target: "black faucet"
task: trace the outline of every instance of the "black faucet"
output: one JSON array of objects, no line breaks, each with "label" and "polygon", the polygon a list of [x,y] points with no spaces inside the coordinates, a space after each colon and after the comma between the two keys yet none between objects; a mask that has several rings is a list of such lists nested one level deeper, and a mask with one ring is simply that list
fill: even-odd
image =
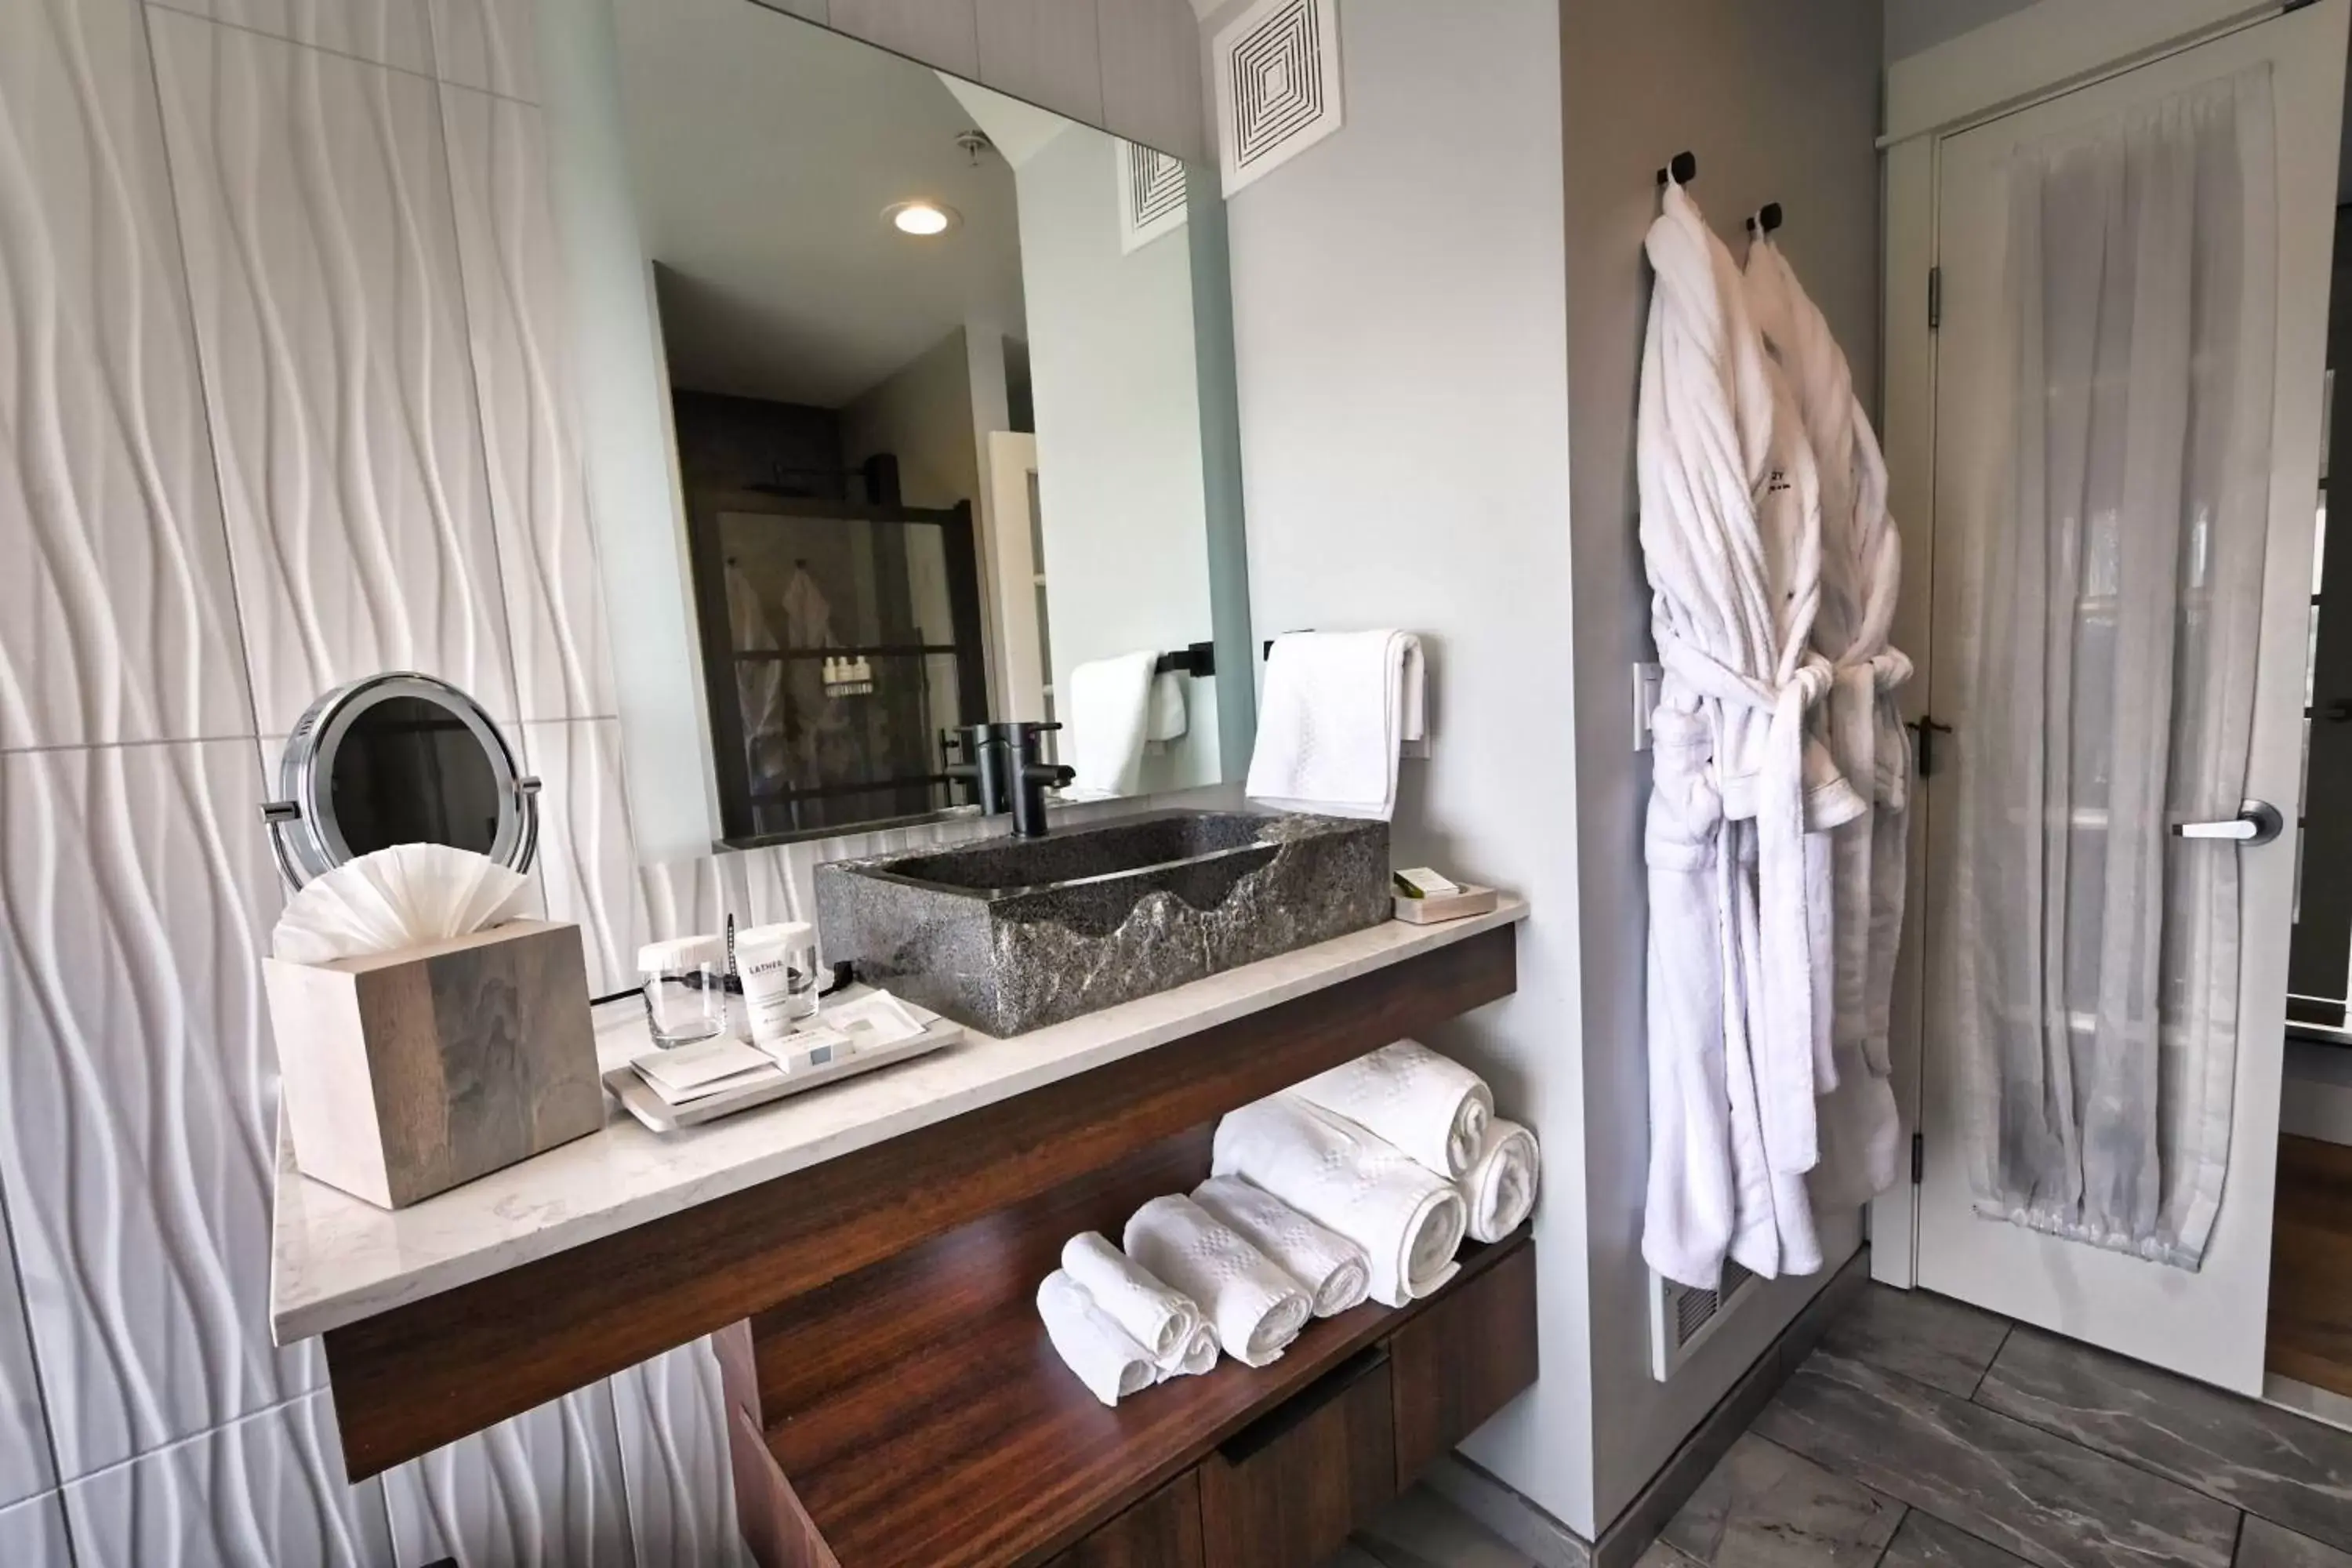
[{"label": "black faucet", "polygon": [[1011,809],[1011,785],[1008,744],[999,727],[985,722],[962,727],[953,731],[950,743],[964,759],[943,768],[946,775],[966,786],[971,795],[969,804],[977,805],[985,816],[1002,816]]},{"label": "black faucet", "polygon": [[1045,788],[1065,786],[1075,779],[1075,770],[1066,765],[1045,763],[1039,758],[1042,736],[1062,730],[1058,722],[1022,721],[993,726],[1003,742],[1015,837],[1038,837],[1048,831],[1045,795]]}]

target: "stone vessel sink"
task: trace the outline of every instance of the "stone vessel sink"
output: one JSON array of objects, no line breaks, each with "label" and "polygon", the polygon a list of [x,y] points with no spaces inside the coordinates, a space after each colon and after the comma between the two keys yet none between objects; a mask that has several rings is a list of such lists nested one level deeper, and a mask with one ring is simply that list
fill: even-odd
[{"label": "stone vessel sink", "polygon": [[823,864],[816,870],[817,911],[827,962],[853,961],[858,977],[996,1037],[1020,1034],[1382,922],[1391,916],[1387,824],[1298,814],[1168,811],[1059,829],[1036,838],[999,837],[936,851]]}]

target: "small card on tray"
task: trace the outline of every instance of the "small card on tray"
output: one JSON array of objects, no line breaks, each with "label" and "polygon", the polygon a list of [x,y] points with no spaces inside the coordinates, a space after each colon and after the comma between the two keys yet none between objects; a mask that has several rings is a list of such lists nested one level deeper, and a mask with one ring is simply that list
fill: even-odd
[{"label": "small card on tray", "polygon": [[635,1058],[632,1064],[638,1074],[667,1103],[678,1106],[739,1087],[748,1079],[774,1070],[775,1064],[765,1054],[733,1038],[722,1037]]}]

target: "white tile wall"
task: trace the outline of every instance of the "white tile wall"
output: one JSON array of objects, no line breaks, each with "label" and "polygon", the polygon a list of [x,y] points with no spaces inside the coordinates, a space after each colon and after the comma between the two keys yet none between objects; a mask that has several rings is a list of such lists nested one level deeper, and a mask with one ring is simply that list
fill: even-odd
[{"label": "white tile wall", "polygon": [[424,0],[160,0],[174,8],[278,37],[313,45],[327,50],[418,73],[430,74],[433,60]]},{"label": "white tile wall", "polygon": [[[56,1479],[18,1278],[14,1264],[13,1248],[0,1247],[0,1510],[54,1486]],[[10,1561],[0,1552],[0,1562]]]},{"label": "white tile wall", "polygon": [[586,506],[563,304],[564,279],[556,242],[541,110],[530,105],[456,87],[443,88],[442,101],[473,363],[479,392],[491,502],[523,720],[606,717],[617,712],[591,524]]},{"label": "white tile wall", "polygon": [[285,731],[320,691],[386,668],[415,668],[450,679],[504,719],[517,708],[467,342],[450,189],[435,86],[427,79],[158,8],[149,13],[210,417],[260,731]]},{"label": "white tile wall", "polygon": [[439,72],[443,80],[535,103],[540,99],[532,0],[432,0],[431,14]]},{"label": "white tile wall", "polygon": [[592,995],[605,995],[635,984],[637,948],[647,939],[648,919],[631,834],[622,768],[620,720],[596,719],[520,725],[524,765],[541,781],[539,876],[549,919],[576,922],[580,926]]},{"label": "white tile wall", "polygon": [[[611,1385],[600,1383],[385,1473],[383,1483],[397,1563],[411,1568],[453,1555],[467,1568],[632,1568],[640,1562],[633,1546]],[[646,1568],[663,1568],[688,1559],[643,1559]]]},{"label": "white tile wall", "polygon": [[0,1010],[9,1047],[0,1057],[0,1168],[61,1476],[68,1479],[285,1399],[317,1381],[314,1350],[274,1351],[266,1324],[276,1069],[259,995],[261,940],[280,902],[256,818],[260,795],[250,741],[10,753],[0,757],[0,886],[14,936],[0,954]]},{"label": "white tile wall", "polygon": [[329,1398],[316,1394],[197,1435],[72,1483],[63,1492],[79,1568],[249,1568],[262,1564],[302,1564],[309,1568],[389,1568],[394,1561],[383,1484],[373,1479],[354,1488],[345,1481]]},{"label": "white tile wall", "polygon": [[251,731],[220,521],[143,29],[132,5],[20,0],[0,8],[0,143],[18,150],[0,163],[0,428],[8,432],[0,479],[0,748],[239,734]]},{"label": "white tile wall", "polygon": [[738,1531],[725,1426],[725,1405],[718,1358],[707,1339],[655,1359],[611,1379],[636,1559],[646,1565],[694,1564],[715,1568],[748,1568],[750,1559]]},{"label": "white tile wall", "polygon": [[70,1559],[62,1500],[53,1492],[0,1510],[0,1561],[17,1568],[67,1568]]}]

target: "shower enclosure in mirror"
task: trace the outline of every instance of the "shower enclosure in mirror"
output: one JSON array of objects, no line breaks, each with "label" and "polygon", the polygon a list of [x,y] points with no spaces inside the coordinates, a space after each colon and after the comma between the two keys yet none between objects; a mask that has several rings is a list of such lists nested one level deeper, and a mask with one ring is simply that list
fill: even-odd
[{"label": "shower enclosure in mirror", "polygon": [[[676,457],[677,533],[695,626],[675,650],[644,634],[663,606],[610,596],[618,664],[667,656],[689,664],[704,707],[702,755],[631,749],[631,791],[713,802],[712,837],[738,846],[916,820],[968,805],[956,731],[979,722],[1056,721],[1049,755],[1075,770],[1074,799],[1157,794],[1236,778],[1246,764],[1254,672],[1236,495],[1204,458],[1203,419],[1233,416],[1229,352],[1200,353],[1203,334],[1229,333],[1220,219],[1196,226],[1187,201],[1214,201],[1177,160],[747,0],[615,0],[623,114],[635,225],[651,281]],[[666,520],[632,513],[596,519],[608,553],[615,530],[659,530]]]}]

